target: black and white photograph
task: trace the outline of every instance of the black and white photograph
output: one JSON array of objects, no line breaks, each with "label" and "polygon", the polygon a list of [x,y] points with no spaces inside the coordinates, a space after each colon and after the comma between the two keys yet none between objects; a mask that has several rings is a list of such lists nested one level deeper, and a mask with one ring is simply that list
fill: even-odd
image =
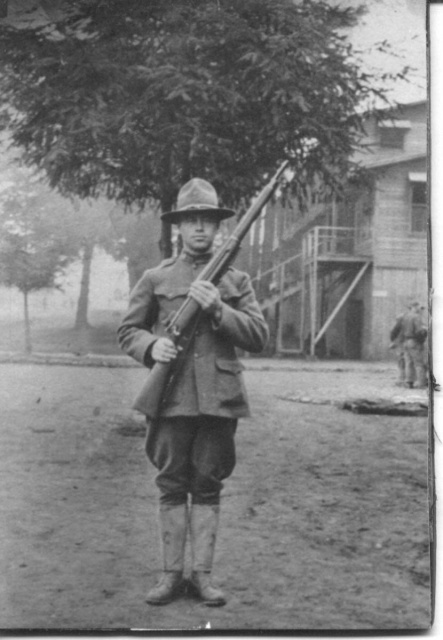
[{"label": "black and white photograph", "polygon": [[433,14],[429,0],[0,0],[0,630],[7,633],[184,633],[263,634],[424,632],[433,628],[436,593],[436,523],[434,398],[441,388],[434,369],[433,294],[437,281],[432,259],[434,209],[430,205],[430,23]]}]

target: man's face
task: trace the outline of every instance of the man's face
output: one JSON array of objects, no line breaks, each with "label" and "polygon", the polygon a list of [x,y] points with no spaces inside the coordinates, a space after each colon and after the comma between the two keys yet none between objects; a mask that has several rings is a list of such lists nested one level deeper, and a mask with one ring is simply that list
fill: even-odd
[{"label": "man's face", "polygon": [[208,252],[211,248],[219,227],[219,223],[213,214],[201,214],[196,212],[183,215],[181,221],[178,226],[182,237],[184,249],[190,253],[197,254]]}]

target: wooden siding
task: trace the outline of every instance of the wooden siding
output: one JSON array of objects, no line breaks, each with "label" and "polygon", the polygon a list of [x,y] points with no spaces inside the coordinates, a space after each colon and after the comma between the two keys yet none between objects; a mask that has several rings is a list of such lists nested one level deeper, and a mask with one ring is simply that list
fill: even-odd
[{"label": "wooden siding", "polygon": [[409,179],[409,172],[426,172],[426,158],[420,161],[392,166],[379,173],[377,183],[375,198],[375,210],[373,232],[373,253],[374,265],[379,266],[422,269],[427,267],[427,239],[425,233],[412,233],[411,228],[412,215],[411,194],[411,185]]},{"label": "wooden siding", "polygon": [[423,269],[427,269],[427,247],[426,238],[414,238],[404,239],[386,236],[380,238],[374,243],[373,254],[374,264],[380,267],[392,267],[403,268],[406,270]]}]

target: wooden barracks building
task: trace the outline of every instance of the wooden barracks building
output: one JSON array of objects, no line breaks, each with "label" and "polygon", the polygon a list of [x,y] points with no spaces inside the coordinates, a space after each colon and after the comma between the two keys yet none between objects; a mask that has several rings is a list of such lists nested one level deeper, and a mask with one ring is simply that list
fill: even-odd
[{"label": "wooden barracks building", "polygon": [[270,326],[271,336],[268,354],[314,354],[320,357],[362,359],[385,359],[389,353],[389,332],[396,318],[414,298],[427,308],[427,234],[428,222],[427,187],[427,102],[423,101],[404,105],[398,113],[386,112],[386,118],[380,121],[368,120],[366,131],[370,150],[359,156],[360,163],[369,170],[371,178],[365,187],[349,187],[341,200],[324,197],[318,189],[310,188],[307,209],[301,213],[295,200],[284,207],[279,199],[268,205],[246,239],[238,261],[251,275],[261,306]]}]

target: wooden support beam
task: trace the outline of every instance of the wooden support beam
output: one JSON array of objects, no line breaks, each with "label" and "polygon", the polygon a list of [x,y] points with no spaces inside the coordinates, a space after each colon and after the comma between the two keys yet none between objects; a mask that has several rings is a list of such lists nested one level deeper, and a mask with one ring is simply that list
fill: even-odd
[{"label": "wooden support beam", "polygon": [[314,244],[313,248],[314,254],[314,258],[313,263],[310,268],[311,270],[311,334],[310,355],[315,357],[315,335],[317,324],[317,304],[318,260],[319,226],[314,228]]},{"label": "wooden support beam", "polygon": [[302,241],[302,253],[301,276],[301,299],[300,332],[300,347],[303,352],[304,350],[304,331],[305,327],[306,289],[306,276],[305,272],[306,264],[306,236],[303,236]]},{"label": "wooden support beam", "polygon": [[326,331],[329,327],[349,297],[352,292],[355,288],[369,267],[372,262],[368,261],[363,266],[358,273],[341,299],[338,303],[325,323],[318,333],[314,340],[314,344],[316,344]]},{"label": "wooden support beam", "polygon": [[283,306],[284,298],[285,268],[284,264],[280,264],[279,285],[279,307],[277,332],[276,341],[276,347],[277,353],[283,350],[282,341],[283,343]]}]

